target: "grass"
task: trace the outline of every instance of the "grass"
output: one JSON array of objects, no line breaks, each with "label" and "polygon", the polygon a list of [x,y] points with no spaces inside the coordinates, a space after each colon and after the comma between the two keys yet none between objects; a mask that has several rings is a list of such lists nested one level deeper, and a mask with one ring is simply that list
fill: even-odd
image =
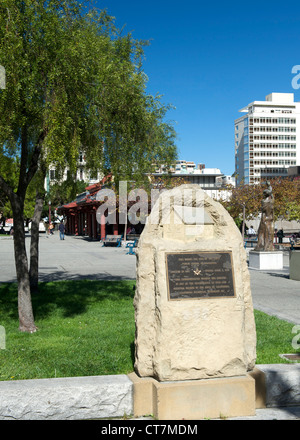
[{"label": "grass", "polygon": [[296,353],[297,351],[292,346],[292,341],[295,336],[292,332],[292,330],[295,325],[285,321],[256,310],[255,311],[255,318],[257,337],[257,358],[256,363],[259,364],[286,363],[290,363],[279,357],[279,354]]},{"label": "grass", "polygon": [[134,342],[134,311],[133,306],[134,282],[129,281],[117,282],[74,281],[64,282],[40,283],[39,292],[32,297],[35,321],[39,331],[32,334],[18,332],[17,299],[17,289],[15,284],[8,284],[0,285],[0,324],[5,327],[6,339],[5,350],[0,350],[0,380],[44,378],[117,374],[130,372],[133,368]]},{"label": "grass", "polygon": [[[33,295],[32,299],[35,316],[35,321],[39,331],[33,334],[22,333],[18,331],[17,299],[17,286],[10,283],[0,285],[0,325],[5,328],[6,338],[5,349],[0,350],[0,380],[9,380],[117,374],[126,374],[133,371],[134,355],[134,311],[133,307],[134,281],[109,282],[101,281],[64,281],[39,284],[39,293]],[[292,331],[293,325],[255,310],[255,317],[257,332],[257,364],[285,362],[278,354],[295,352],[291,344],[293,336]]]}]

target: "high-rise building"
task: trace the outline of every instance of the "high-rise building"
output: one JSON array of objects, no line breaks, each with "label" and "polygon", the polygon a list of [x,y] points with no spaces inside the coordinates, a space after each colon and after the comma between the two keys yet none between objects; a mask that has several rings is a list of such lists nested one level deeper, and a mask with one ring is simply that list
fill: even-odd
[{"label": "high-rise building", "polygon": [[254,101],[239,111],[246,114],[235,120],[235,167],[237,184],[243,183],[248,184],[257,183],[261,181],[279,176],[286,177],[290,166],[300,165],[300,102],[294,102],[294,93],[272,93],[267,95],[265,101]]}]

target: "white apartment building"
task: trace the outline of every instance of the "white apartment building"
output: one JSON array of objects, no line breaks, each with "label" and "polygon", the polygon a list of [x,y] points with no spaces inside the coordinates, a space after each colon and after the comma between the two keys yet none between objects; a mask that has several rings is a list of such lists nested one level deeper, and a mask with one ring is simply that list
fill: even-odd
[{"label": "white apartment building", "polygon": [[[153,175],[157,177],[165,175],[167,172],[171,172],[171,177],[182,177],[187,183],[199,185],[209,196],[217,200],[228,198],[231,192],[223,188],[228,184],[235,186],[234,176],[226,176],[221,172],[219,168],[206,168],[205,164],[201,163],[196,165],[194,161],[178,160],[169,170],[166,166],[160,166]],[[86,163],[84,153],[80,152],[77,167],[76,176],[74,176],[74,180],[82,180],[86,182],[90,185],[97,183],[104,177],[99,171],[93,175],[86,167]],[[45,180],[45,188],[47,192],[49,192],[51,184],[62,182],[67,179],[68,173],[67,169],[64,171],[63,176],[58,177],[55,167],[50,167],[48,174]]]},{"label": "white apartment building", "polygon": [[235,167],[237,183],[253,184],[268,179],[280,176],[287,176],[289,167],[300,164],[300,102],[294,102],[294,93],[272,93],[267,95],[265,101],[255,101],[240,110],[244,115],[235,120],[235,127],[234,131],[235,141]]},{"label": "white apartment building", "polygon": [[[204,163],[196,165],[193,161],[177,160],[174,166],[169,171],[172,178],[182,177],[186,183],[199,185],[209,196],[217,200],[229,198],[231,192],[223,188],[229,183],[235,187],[235,179],[230,176],[226,176],[221,172],[219,168],[206,168]],[[166,167],[162,166],[153,175],[157,177],[163,176],[168,171]]]},{"label": "white apartment building", "polygon": [[[74,180],[87,182],[90,186],[91,185],[98,182],[104,177],[99,171],[93,173],[86,167],[86,163],[85,159],[84,152],[80,152],[79,155],[77,165],[76,175],[74,176]],[[51,184],[67,180],[68,174],[68,169],[65,169],[63,176],[58,177],[55,167],[50,166],[47,176],[45,180],[45,189],[48,193],[51,185]]]}]

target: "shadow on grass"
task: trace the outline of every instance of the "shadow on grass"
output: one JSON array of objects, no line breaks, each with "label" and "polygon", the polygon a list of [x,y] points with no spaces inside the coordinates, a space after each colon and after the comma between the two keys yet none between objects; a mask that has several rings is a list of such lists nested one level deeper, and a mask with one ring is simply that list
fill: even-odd
[{"label": "shadow on grass", "polygon": [[[38,291],[32,294],[32,302],[35,318],[42,319],[50,315],[54,310],[61,309],[62,313],[64,317],[70,317],[84,313],[89,305],[96,302],[98,303],[108,299],[111,301],[118,301],[131,298],[133,300],[135,281],[100,281],[78,280],[76,281],[58,281],[43,283],[39,283]],[[0,309],[1,315],[14,319],[18,319],[18,301],[17,284],[13,283],[4,283],[0,285]]]}]

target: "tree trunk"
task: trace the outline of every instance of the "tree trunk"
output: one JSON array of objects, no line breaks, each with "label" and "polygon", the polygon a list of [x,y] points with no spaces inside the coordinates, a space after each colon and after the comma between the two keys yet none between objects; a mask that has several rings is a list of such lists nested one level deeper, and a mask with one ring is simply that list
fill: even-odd
[{"label": "tree trunk", "polygon": [[39,191],[37,189],[36,196],[36,201],[35,205],[34,214],[32,218],[31,227],[31,233],[30,256],[30,269],[29,273],[30,281],[31,292],[38,290],[38,271],[39,263],[38,265],[39,251],[39,225],[44,202],[44,196],[40,195]]},{"label": "tree trunk", "polygon": [[23,204],[19,197],[15,195],[12,201],[13,217],[14,223],[13,227],[14,231],[14,243],[15,261],[18,284],[18,302],[19,324],[19,330],[23,332],[27,332],[34,333],[37,329],[35,325],[34,320],[31,298],[30,282],[29,277],[27,253],[26,252],[23,213]]}]

